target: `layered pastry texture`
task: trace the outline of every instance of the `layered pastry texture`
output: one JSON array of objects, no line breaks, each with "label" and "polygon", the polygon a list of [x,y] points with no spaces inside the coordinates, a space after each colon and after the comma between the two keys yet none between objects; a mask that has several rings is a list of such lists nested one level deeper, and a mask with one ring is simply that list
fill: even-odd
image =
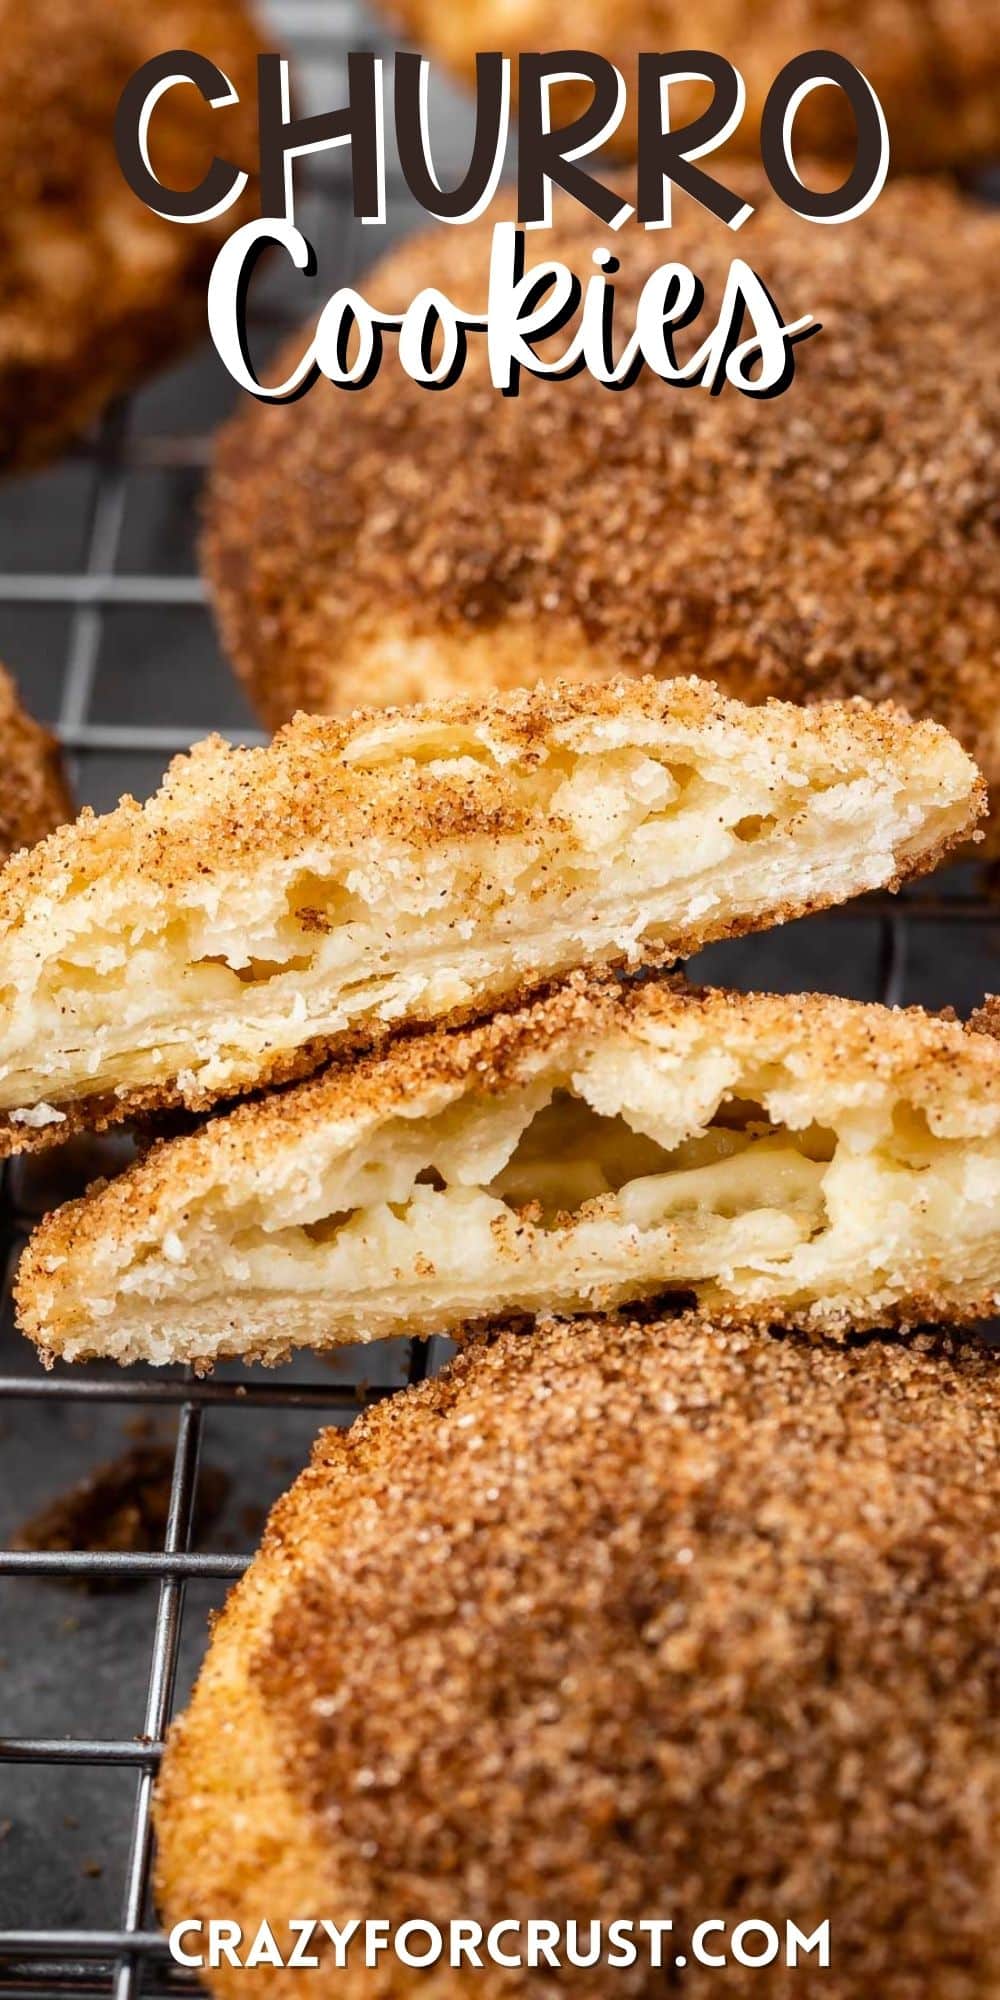
[{"label": "layered pastry texture", "polygon": [[[862,8],[839,0],[715,0],[697,14],[697,45],[723,55],[738,66],[746,83],[747,107],[737,133],[707,169],[737,176],[739,156],[759,157],[760,118],[769,89],[784,65],[807,49],[833,49],[859,66],[880,96],[892,141],[892,163],[896,170],[969,165],[990,160],[1000,151],[1000,58],[992,0],[867,0]],[[692,14],[681,0],[467,0],[459,7],[438,0],[392,0],[389,9],[425,51],[471,82],[477,50],[598,50],[623,71],[630,90],[625,119],[610,144],[616,152],[634,152],[637,142],[637,60],[639,53],[688,49],[692,42]],[[838,160],[853,159],[857,135],[849,105],[840,91],[819,88],[804,99],[794,127],[797,156],[809,151]],[[708,86],[673,85],[670,100],[672,129],[700,114],[710,99]],[[583,85],[553,91],[553,108],[560,121],[582,110],[591,92]]]},{"label": "layered pastry texture", "polygon": [[277,1361],[298,1345],[329,1346],[392,1335],[454,1333],[499,1315],[582,1312],[672,1294],[735,1322],[800,1324],[830,1332],[923,1321],[984,1318],[1000,1307],[1000,1041],[952,1020],[815,996],[792,998],[693,990],[680,981],[589,984],[580,976],[533,1005],[468,1029],[412,1038],[161,1145],[123,1176],[44,1221],[28,1248],[18,1281],[19,1322],[46,1356],[209,1364],[227,1355]]},{"label": "layered pastry texture", "polygon": [[[1000,1979],[996,1826],[1000,1797],[991,1673],[998,1617],[997,1474],[1000,1419],[995,1355],[944,1336],[848,1346],[735,1331],[684,1318],[643,1324],[588,1321],[475,1344],[437,1380],[320,1439],[311,1466],[273,1514],[261,1552],[218,1623],[192,1707],[171,1732],[157,1798],[158,1892],[164,1920],[222,1918],[254,1937],[263,1912],[286,1950],[289,1920],[315,1910],[339,1925],[370,1912],[385,1920],[576,1921],[672,1917],[671,1957],[705,1917],[754,1918],[811,1932],[830,1921],[831,1966],[685,1968],[684,1994],[872,2000],[873,1994],[991,2000]],[[214,1996],[337,1994],[352,2000],[573,1995],[651,2000],[665,1991],[663,1970],[408,1970],[392,1958],[335,1972],[329,1953],[320,1972],[218,1969],[205,1975]]]},{"label": "layered pastry texture", "polygon": [[157,218],[130,190],[118,164],[113,141],[115,109],[126,82],[146,60],[171,48],[195,50],[218,64],[240,95],[240,104],[213,111],[192,84],[166,92],[150,119],[149,146],[152,166],[168,187],[186,189],[199,183],[216,153],[249,173],[255,167],[257,30],[244,0],[158,0],[156,7],[123,4],[123,0],[46,0],[43,6],[0,0],[0,469],[15,469],[51,457],[93,420],[105,405],[206,328],[205,289],[213,257],[231,228],[252,214],[252,197],[206,225],[184,226]]},{"label": "layered pastry texture", "polygon": [[143,807],[127,799],[105,819],[87,815],[0,875],[0,1143],[10,1151],[50,1142],[81,1124],[101,1126],[139,1110],[180,1103],[194,1109],[312,1069],[332,1050],[384,1036],[399,1024],[469,1015],[582,964],[676,958],[711,939],[767,925],[924,869],[973,826],[983,800],[975,767],[945,731],[862,705],[748,710],[698,682],[644,682],[520,694],[393,714],[367,710],[345,724],[299,717],[267,750],[234,750],[215,738],[173,764],[160,792]]},{"label": "layered pastry texture", "polygon": [[[320,381],[307,406],[246,405],[223,437],[210,499],[205,558],[226,645],[270,727],[299,709],[344,714],[359,700],[409,701],[563,676],[699,672],[742,699],[891,698],[952,728],[982,764],[989,785],[1000,785],[998,525],[1000,422],[993,273],[1000,257],[1000,218],[943,184],[894,182],[849,228],[822,228],[789,214],[748,164],[737,186],[758,209],[736,238],[692,201],[676,198],[672,230],[644,232],[630,222],[607,244],[619,259],[616,354],[633,334],[636,299],[648,275],[668,259],[688,263],[706,286],[703,319],[676,335],[678,360],[688,361],[715,322],[731,258],[738,253],[760,273],[788,321],[811,312],[823,330],[797,349],[798,379],[772,402],[671,388],[647,372],[624,394],[610,394],[585,373],[568,382],[523,376],[519,397],[503,399],[490,383],[483,343],[473,339],[464,377],[444,395],[428,395],[389,363],[363,396],[344,396]],[[499,201],[478,224],[430,233],[390,254],[363,287],[378,308],[398,311],[431,284],[469,310],[481,310]],[[586,282],[594,249],[607,235],[578,203],[555,201],[553,230],[527,243],[529,261],[560,258]],[[306,349],[306,328],[277,365],[281,378]],[[542,349],[547,359],[566,350],[570,329]]]},{"label": "layered pastry texture", "polygon": [[33,844],[73,817],[73,808],[56,742],[49,733],[22,709],[14,682],[0,666],[0,861]]}]

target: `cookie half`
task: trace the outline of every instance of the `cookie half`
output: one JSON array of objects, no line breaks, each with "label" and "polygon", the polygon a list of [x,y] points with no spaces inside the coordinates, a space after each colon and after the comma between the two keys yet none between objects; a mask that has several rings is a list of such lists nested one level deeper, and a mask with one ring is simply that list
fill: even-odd
[{"label": "cookie half", "polygon": [[[607,244],[620,259],[617,354],[633,332],[636,298],[650,272],[669,259],[689,263],[706,285],[704,318],[676,336],[679,359],[689,359],[713,323],[734,253],[761,273],[788,321],[812,312],[823,330],[797,349],[798,375],[786,395],[767,403],[670,387],[647,372],[623,394],[611,394],[584,373],[567,382],[524,377],[516,400],[498,395],[475,337],[462,381],[437,396],[408,382],[391,353],[364,396],[346,396],[321,380],[304,406],[246,405],[224,436],[210,497],[205,560],[224,639],[256,705],[272,727],[297,709],[344,713],[360,700],[403,701],[531,683],[541,676],[699,673],[741,699],[890,698],[953,729],[1000,788],[998,547],[1000,426],[993,273],[1000,258],[1000,218],[938,183],[896,183],[847,228],[824,228],[791,217],[747,168],[739,190],[761,205],[737,238],[690,202],[677,201],[673,229],[646,234],[629,224]],[[473,311],[484,301],[495,209],[480,223],[424,235],[373,269],[363,289],[379,307],[398,310],[431,284]],[[528,242],[529,260],[560,258],[585,280],[607,232],[574,203],[556,204],[554,230]],[[307,346],[303,329],[278,372]]]},{"label": "cookie half", "polygon": [[[945,2000],[992,2000],[998,1978],[996,1824],[1000,1785],[994,1742],[999,1412],[997,1357],[944,1337],[843,1348],[680,1320],[651,1324],[584,1322],[478,1344],[437,1380],[320,1439],[311,1466],[273,1513],[262,1551],[216,1626],[195,1699],[169,1739],[156,1805],[159,1904],[165,1921],[224,1919],[242,1926],[248,1951],[265,1913],[286,1953],[290,1918],[409,1920],[578,1924],[649,1919],[674,1919],[666,1950],[688,1956],[682,1991],[709,2000],[720,1991],[780,2000],[799,1990],[858,2000],[895,1990]],[[497,1940],[521,1965],[410,1972],[389,1952],[366,1970],[363,1932],[345,1971],[323,1946],[320,1972],[220,1969],[204,1975],[212,1995],[284,2000],[318,1990],[366,2000],[421,1996],[530,2000],[562,1982],[545,1964],[529,1969],[525,1934]],[[565,1969],[566,1990],[591,2000],[661,1996],[666,1976],[643,1959],[629,1970]],[[731,1955],[736,1925],[763,1917],[780,1931],[780,1958],[743,1971]],[[788,1923],[810,1933],[829,1920],[831,1963],[784,1964]],[[722,1918],[728,1973],[699,1963],[690,1946],[697,1923]]]},{"label": "cookie half", "polygon": [[182,1103],[194,1110],[315,1068],[332,1052],[380,1038],[404,1024],[471,1016],[583,964],[675,960],[712,939],[762,927],[923,870],[974,826],[983,799],[975,766],[944,730],[864,705],[746,709],[699,682],[626,682],[387,713],[368,710],[343,723],[300,717],[265,750],[232,749],[216,738],[173,763],[161,791],[143,807],[128,799],[104,819],[88,815],[0,875],[0,1145],[12,1151],[144,1110]]},{"label": "cookie half", "polygon": [[72,819],[74,810],[64,776],[60,752],[53,736],[23,711],[12,678],[0,667],[0,862],[23,848],[31,847],[61,824]]},{"label": "cookie half", "polygon": [[765,1326],[788,1322],[839,1333],[875,1326],[988,1317],[1000,1308],[1000,1040],[933,1016],[817,996],[781,997],[692,990],[682,983],[590,986],[580,978],[523,1010],[463,1031],[400,1039],[389,1050],[211,1121],[195,1135],[164,1143],[122,1177],[48,1218],[33,1238],[18,1280],[20,1324],[47,1356],[208,1364],[233,1355],[276,1361],[298,1346],[324,1347],[400,1334],[451,1334],[497,1316],[602,1310],[666,1294],[691,1296],[702,1310]]},{"label": "cookie half", "polygon": [[128,188],[114,150],[114,116],[122,88],[142,63],[170,48],[194,50],[218,64],[240,95],[240,104],[212,111],[192,84],[167,91],[153,113],[149,138],[151,163],[167,185],[184,189],[198,184],[216,153],[249,173],[255,168],[257,29],[244,0],[162,0],[154,7],[122,5],[122,0],[46,0],[44,7],[0,0],[0,339],[0,471],[30,466],[57,453],[95,419],[110,399],[126,391],[206,329],[206,285],[213,258],[230,230],[252,213],[252,198],[206,225],[182,226],[155,216]]}]

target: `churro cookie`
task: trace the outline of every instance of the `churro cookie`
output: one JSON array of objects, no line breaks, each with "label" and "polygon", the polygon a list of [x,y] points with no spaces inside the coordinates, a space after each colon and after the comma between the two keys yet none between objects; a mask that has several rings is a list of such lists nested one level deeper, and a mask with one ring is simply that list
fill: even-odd
[{"label": "churro cookie", "polygon": [[[578,1322],[473,1346],[438,1379],[319,1439],[311,1465],[273,1514],[262,1550],[217,1626],[192,1706],[171,1733],[157,1799],[159,1904],[165,1921],[223,1919],[242,1926],[248,1951],[264,1915],[287,1952],[290,1918],[469,1921],[579,1923],[583,1949],[594,1921],[657,1919],[674,1920],[666,1954],[687,1954],[683,1994],[846,1999],[992,2000],[1000,1977],[996,1827],[1000,1798],[991,1671],[1000,1611],[997,1530],[1000,1399],[995,1355],[945,1336],[849,1347],[735,1331],[688,1318],[652,1324]],[[319,1941],[320,1971],[207,1972],[214,1996],[341,1995],[348,1999],[512,2000],[555,1992],[652,2000],[671,1985],[642,1952],[632,1969],[527,1969],[525,1933],[499,1941],[522,1965],[411,1972],[389,1953],[365,1970],[362,1935],[345,1971]],[[689,1947],[696,1924],[766,1919],[781,1935],[781,1958],[752,1970],[699,1965]],[[809,1933],[830,1921],[831,1963],[783,1964],[787,1924]]]},{"label": "churro cookie", "polygon": [[50,1217],[36,1232],[19,1275],[20,1324],[47,1356],[209,1364],[221,1357],[280,1360],[294,1347],[453,1332],[504,1314],[601,1310],[668,1293],[693,1295],[700,1308],[765,1326],[785,1322],[838,1333],[871,1326],[983,1318],[1000,1309],[1000,1040],[947,1019],[818,996],[780,997],[693,990],[682,983],[593,984],[580,977],[526,1008],[465,1030],[402,1038],[387,1050],[251,1104],[157,1148],[122,1177]]},{"label": "churro cookie", "polygon": [[[737,64],[748,90],[746,112],[724,155],[757,154],[761,115],[770,86],[785,63],[811,49],[832,49],[856,63],[880,96],[890,134],[893,164],[899,169],[958,166],[987,161],[1000,152],[1000,57],[993,0],[868,0],[860,7],[845,0],[721,0],[693,11],[679,0],[473,0],[456,7],[437,0],[390,0],[389,9],[423,49],[471,81],[477,51],[499,49],[512,56],[523,50],[585,49],[599,52],[623,70],[630,93],[623,122],[610,144],[619,153],[633,152],[637,142],[636,89],[638,53],[690,48],[693,40]],[[796,149],[836,158],[853,155],[857,132],[848,106],[839,91],[818,89],[805,100],[795,121]],[[708,87],[674,85],[671,91],[671,126],[676,129],[707,106]],[[590,95],[578,85],[552,94],[560,118],[579,111]]]},{"label": "churro cookie", "polygon": [[[767,196],[748,168],[740,187],[763,204],[737,239],[691,203],[678,201],[670,237],[627,225],[612,245],[619,258],[620,353],[632,331],[637,294],[650,271],[669,258],[689,262],[717,303],[735,249],[761,273],[789,320],[811,311],[823,330],[799,349],[799,375],[786,396],[764,403],[671,388],[646,372],[625,394],[609,394],[588,375],[556,382],[524,376],[517,400],[499,396],[474,336],[464,377],[443,395],[415,387],[394,363],[359,397],[318,384],[307,407],[247,405],[224,436],[211,496],[205,558],[224,637],[262,715],[274,726],[298,708],[344,712],[360,699],[410,700],[561,675],[699,672],[740,698],[890,697],[951,727],[982,764],[988,783],[1000,783],[1000,552],[997,545],[1000,403],[993,275],[1000,257],[1000,219],[937,183],[890,184],[871,211],[841,230],[800,222]],[[484,296],[494,210],[481,223],[426,235],[385,260],[364,287],[376,306],[396,311],[430,283],[474,311]],[[575,204],[561,205],[552,233],[528,244],[529,258],[556,256],[586,278],[601,228]],[[682,362],[703,338],[694,326],[676,337]]]},{"label": "churro cookie", "polygon": [[983,800],[975,766],[943,729],[862,704],[748,709],[697,681],[645,681],[524,692],[396,712],[362,711],[345,723],[299,716],[266,750],[233,749],[215,738],[173,764],[160,792],[143,807],[127,799],[105,819],[88,815],[0,874],[0,1148],[17,1149],[140,1110],[181,1103],[193,1109],[313,1069],[332,1051],[383,1037],[398,1025],[473,1015],[581,965],[677,959],[710,940],[765,926],[923,870],[974,826]]},{"label": "churro cookie", "polygon": [[193,86],[170,89],[156,108],[149,133],[152,164],[170,186],[193,187],[218,151],[249,171],[255,160],[257,36],[244,0],[162,0],[154,7],[122,4],[122,0],[46,0],[43,6],[0,0],[0,469],[12,469],[51,456],[90,423],[108,400],[164,361],[206,324],[205,288],[212,258],[241,213],[234,209],[206,226],[182,227],[154,216],[128,189],[114,150],[113,117],[122,88],[141,63],[171,47],[194,49],[218,63],[240,93],[240,105],[212,111]]},{"label": "churro cookie", "polygon": [[23,711],[12,678],[0,666],[0,861],[37,842],[73,816],[73,808],[65,780],[58,746],[48,732]]}]

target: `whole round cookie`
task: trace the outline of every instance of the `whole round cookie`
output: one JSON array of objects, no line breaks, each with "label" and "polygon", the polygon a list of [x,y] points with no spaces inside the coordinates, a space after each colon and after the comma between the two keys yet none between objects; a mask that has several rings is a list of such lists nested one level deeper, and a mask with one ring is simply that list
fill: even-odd
[{"label": "whole round cookie", "polygon": [[[894,167],[908,170],[979,163],[1000,153],[1000,45],[994,0],[840,0],[710,0],[694,9],[682,0],[470,0],[458,7],[441,0],[392,0],[395,19],[429,55],[471,81],[477,51],[593,50],[616,62],[630,87],[624,119],[612,144],[621,153],[633,152],[637,141],[636,86],[638,53],[703,48],[728,58],[741,70],[747,88],[746,111],[726,153],[757,156],[761,114],[769,89],[783,65],[808,50],[831,49],[855,62],[876,89],[887,119]],[[806,97],[795,120],[795,149],[834,156],[852,153],[857,131],[842,92],[819,88]],[[708,86],[677,86],[671,92],[672,127],[688,121],[708,103]],[[552,94],[557,115],[564,119],[582,109],[584,87],[566,86]]]},{"label": "whole round cookie", "polygon": [[169,48],[190,48],[218,63],[240,94],[241,104],[213,112],[193,86],[178,86],[166,92],[151,118],[151,162],[168,186],[196,186],[216,152],[250,172],[255,165],[257,33],[243,0],[164,0],[155,7],[121,4],[121,0],[46,0],[43,6],[0,0],[0,470],[15,469],[50,457],[89,424],[109,400],[168,358],[206,324],[205,286],[212,259],[229,230],[250,211],[245,205],[205,225],[182,226],[155,216],[128,187],[114,152],[114,116],[121,90],[142,63]]},{"label": "whole round cookie", "polygon": [[65,780],[58,746],[49,733],[22,710],[12,678],[0,667],[0,863],[14,852],[33,845],[73,816],[73,808]]},{"label": "whole round cookie", "polygon": [[[261,1552],[217,1627],[193,1705],[169,1741],[157,1805],[159,1902],[167,1923],[215,1919],[240,1926],[247,1951],[264,1916],[287,1953],[290,1918],[411,1920],[521,1925],[499,1943],[514,1964],[411,1972],[389,1953],[367,1970],[360,1937],[345,1970],[256,1970],[251,1989],[276,2000],[312,1991],[349,2000],[545,1996],[737,1995],[838,2000],[987,2000],[996,1992],[999,1774],[994,1743],[999,1411],[997,1356],[943,1336],[842,1347],[735,1331],[691,1318],[648,1324],[576,1320],[474,1346],[439,1379],[320,1439],[310,1468],[274,1512]],[[565,1928],[575,1918],[587,1943],[590,1922],[609,1923],[672,1919],[665,1968],[579,1969],[517,1966],[531,1919]],[[743,1971],[730,1949],[741,1919],[774,1925],[781,1956]],[[784,1963],[789,1923],[809,1935],[830,1923],[831,1963]],[[698,1962],[690,1947],[697,1925],[717,1919],[706,1950],[729,1952],[728,1971]],[[239,1995],[248,1975],[223,1965],[205,1980],[213,1995]]]},{"label": "whole round cookie", "polygon": [[[996,699],[1000,638],[1000,377],[995,365],[995,272],[1000,251],[1000,218],[935,182],[892,182],[866,216],[837,229],[792,217],[747,170],[746,186],[761,204],[738,238],[686,201],[669,236],[627,225],[612,242],[623,267],[618,278],[618,353],[633,329],[636,297],[649,272],[668,259],[683,259],[705,280],[705,321],[677,338],[683,359],[713,323],[735,248],[763,276],[787,321],[811,311],[823,329],[797,348],[797,378],[772,401],[670,387],[647,371],[624,393],[610,393],[586,374],[558,382],[524,375],[518,398],[503,398],[490,382],[483,344],[473,335],[464,377],[441,395],[411,384],[390,348],[377,381],[353,396],[320,381],[303,404],[246,403],[222,439],[210,499],[205,556],[224,638],[263,718],[274,727],[298,709],[333,712],[565,675],[587,678],[620,672],[699,673],[744,699],[886,696],[949,725],[1000,785],[1000,719]],[[503,204],[478,224],[421,235],[374,268],[361,287],[377,307],[397,310],[429,284],[475,311],[485,297],[492,225]],[[529,262],[558,256],[585,279],[608,232],[568,201],[556,209],[554,230],[527,240]],[[284,375],[309,339],[303,328],[278,369]]]}]

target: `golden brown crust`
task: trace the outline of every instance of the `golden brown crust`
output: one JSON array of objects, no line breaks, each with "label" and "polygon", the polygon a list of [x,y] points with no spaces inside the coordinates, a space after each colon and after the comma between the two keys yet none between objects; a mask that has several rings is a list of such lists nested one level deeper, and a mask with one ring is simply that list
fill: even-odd
[{"label": "golden brown crust", "polygon": [[[478,1342],[436,1381],[319,1440],[311,1467],[274,1512],[261,1553],[220,1622],[192,1708],[173,1730],[157,1798],[159,1902],[166,1921],[205,1915],[282,1928],[289,1916],[470,1919],[673,1916],[679,1942],[704,1915],[832,1924],[832,1967],[820,1979],[831,2000],[988,2000],[996,1986],[998,1781],[990,1684],[998,1607],[996,1517],[1000,1409],[996,1356],[944,1336],[842,1348],[733,1330],[690,1317],[651,1324],[588,1321]],[[547,1992],[544,1973],[413,1976],[394,1966],[337,1975],[344,1998],[429,1991],[438,2000]],[[689,1963],[684,1992],[797,1996],[808,1972],[705,1970]],[[641,1969],[614,1975],[624,1996],[661,1993],[663,1976]],[[282,1999],[301,1990],[296,1976],[260,1970],[253,1990]],[[573,1973],[573,1993],[606,1995],[607,1971]],[[213,1994],[236,1994],[249,1974],[209,1974]]]},{"label": "golden brown crust", "polygon": [[[521,1009],[502,1012],[469,1028],[398,1037],[387,1050],[341,1062],[287,1092],[263,1096],[209,1121],[194,1133],[155,1144],[128,1171],[46,1217],[29,1241],[15,1282],[19,1325],[49,1361],[60,1352],[62,1339],[60,1276],[95,1268],[110,1242],[139,1255],[142,1243],[156,1243],[216,1188],[243,1188],[249,1215],[281,1160],[320,1129],[358,1130],[428,1105],[439,1109],[438,1086],[458,1085],[495,1098],[528,1083],[550,1062],[573,1073],[589,1048],[613,1038],[690,1055],[708,1037],[721,1053],[760,1051],[794,1075],[800,1124],[834,1122],[832,1105],[866,1102],[871,1083],[890,1084],[894,1100],[949,1136],[989,1135],[1000,1113],[1000,1042],[992,1032],[916,1008],[894,1009],[821,995],[775,995],[690,987],[681,977],[623,985],[613,978],[579,974]],[[838,1335],[872,1323],[903,1328],[938,1321],[973,1325],[995,1311],[996,1279],[977,1296],[963,1295],[944,1272],[939,1286],[917,1285],[867,1314],[835,1297],[787,1308],[772,1299],[727,1306],[729,1324],[760,1328],[801,1323]],[[256,1347],[237,1311],[216,1355],[275,1360],[274,1342]],[[94,1323],[92,1353],[102,1353],[100,1321]]]},{"label": "golden brown crust", "polygon": [[980,1034],[989,1035],[1000,1041],[1000,995],[990,994],[985,997],[983,1004],[971,1017],[970,1025]]},{"label": "golden brown crust", "polygon": [[[996,472],[1000,427],[991,272],[1000,246],[1000,220],[939,184],[894,184],[847,230],[822,229],[789,216],[745,168],[740,190],[762,204],[740,236],[740,253],[763,274],[787,317],[812,311],[824,329],[800,351],[800,374],[787,397],[760,405],[735,394],[677,393],[646,373],[625,395],[610,395],[583,375],[568,383],[525,378],[518,399],[500,399],[474,346],[464,379],[444,395],[431,396],[405,380],[393,357],[363,397],[346,397],[320,381],[303,422],[300,406],[246,408],[224,434],[210,496],[205,556],[224,639],[262,715],[275,725],[299,706],[336,713],[376,690],[387,701],[521,684],[526,678],[696,671],[744,699],[885,696],[946,723],[976,756],[990,784],[1000,783],[1000,734],[994,697],[1000,653]],[[483,293],[495,209],[479,225],[427,234],[389,257],[372,275],[366,293],[386,309],[406,302],[429,281],[472,308]],[[629,332],[638,287],[667,254],[692,264],[717,302],[734,245],[693,203],[679,204],[670,239],[627,225],[616,239],[621,328]],[[585,273],[600,233],[584,211],[564,203],[543,249]]]},{"label": "golden brown crust", "polygon": [[9,675],[0,667],[0,861],[38,842],[61,824],[72,819],[74,811],[65,779],[60,753],[54,738],[21,709],[16,689]]},{"label": "golden brown crust", "polygon": [[211,224],[183,227],[156,217],[128,190],[112,142],[114,113],[124,83],[144,61],[170,47],[193,49],[219,63],[240,94],[241,104],[212,112],[193,87],[171,90],[157,109],[150,132],[153,163],[168,185],[192,187],[216,152],[250,172],[255,167],[257,34],[244,0],[163,0],[154,8],[121,5],[118,0],[47,0],[43,8],[0,0],[0,448],[0,468],[15,469],[49,457],[91,422],[108,400],[170,357],[205,326],[205,288],[212,259],[228,231],[252,212],[250,198]]},{"label": "golden brown crust", "polygon": [[[879,93],[889,129],[894,170],[968,165],[990,160],[1000,149],[1000,62],[992,0],[870,0],[860,9],[852,0],[763,0],[750,9],[736,0],[703,1],[697,16],[697,45],[724,55],[739,66],[747,86],[747,108],[739,128],[721,157],[757,156],[761,114],[769,88],[783,65],[807,49],[830,48],[854,61]],[[458,7],[438,0],[391,0],[396,18],[426,51],[471,81],[476,51],[499,48],[512,55],[521,50],[571,48],[600,51],[623,69],[631,94],[613,149],[627,155],[635,150],[637,135],[635,90],[638,52],[687,48],[692,42],[692,16],[681,0],[516,0],[466,0]],[[797,152],[852,158],[857,131],[841,93],[819,89],[805,101],[795,124]],[[702,107],[708,93],[675,86],[671,93],[672,125],[690,120]],[[560,118],[582,107],[567,94],[555,103]]]}]

